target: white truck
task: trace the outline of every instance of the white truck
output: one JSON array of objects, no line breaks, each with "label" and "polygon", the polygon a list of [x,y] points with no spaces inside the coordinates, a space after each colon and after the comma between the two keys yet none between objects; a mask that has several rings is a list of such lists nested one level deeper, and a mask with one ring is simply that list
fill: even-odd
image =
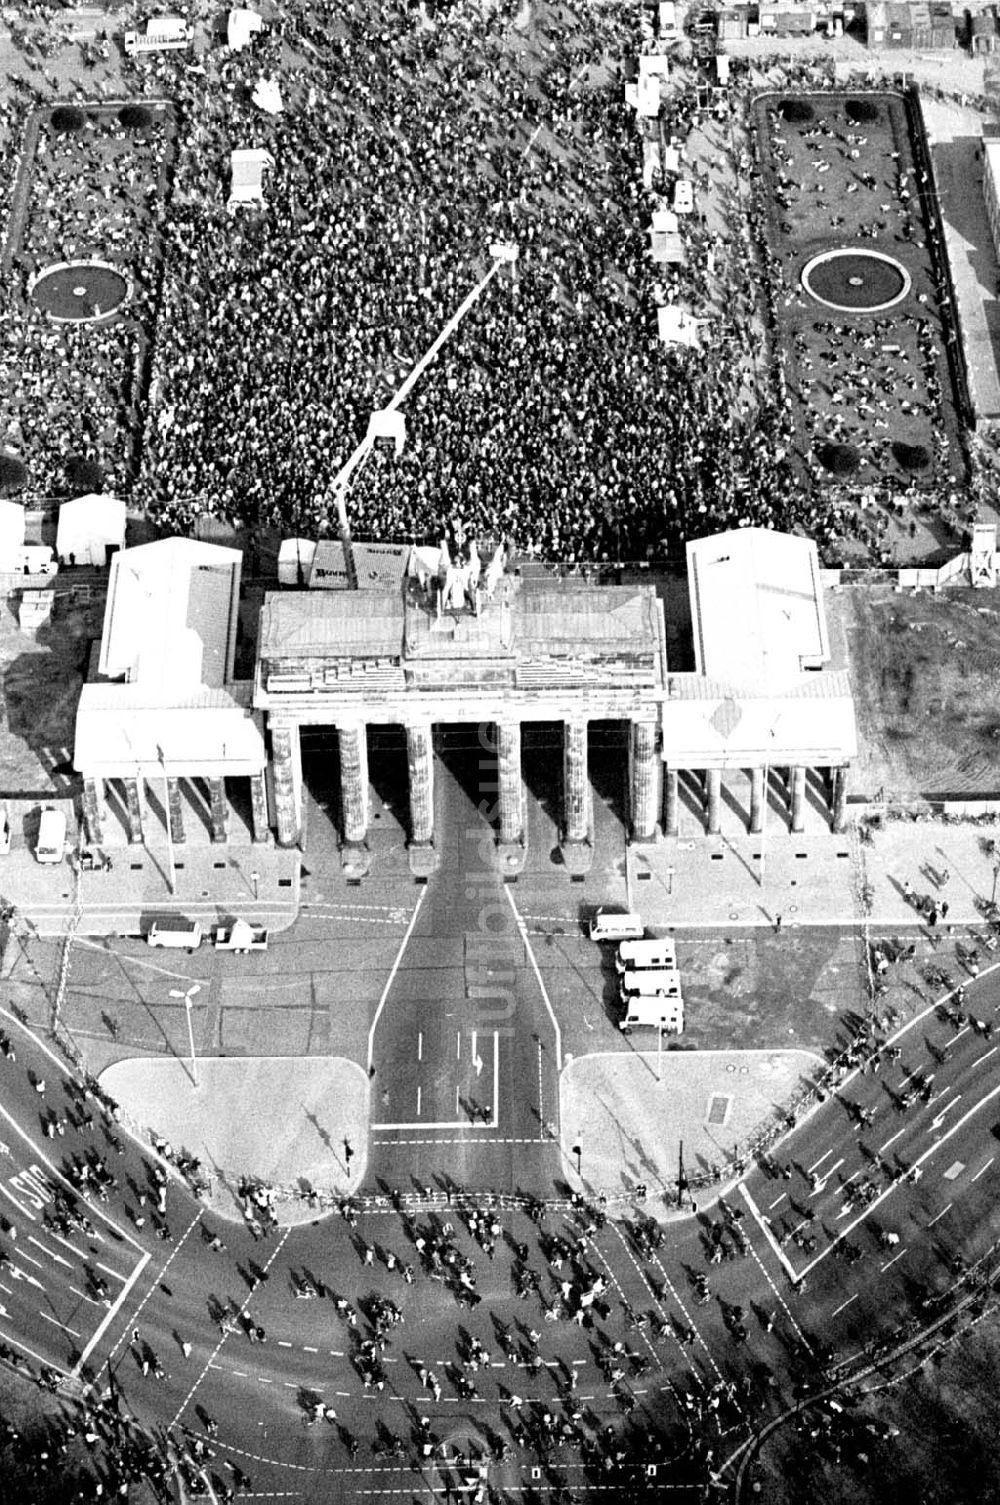
[{"label": "white truck", "polygon": [[676,950],[674,942],[671,938],[622,941],[616,957],[616,968],[620,975],[630,970],[655,970],[659,969],[676,970]]},{"label": "white truck", "polygon": [[268,949],[269,933],[266,928],[252,925],[243,919],[236,919],[230,927],[216,927],[213,939],[214,950],[227,950],[240,954],[245,954],[253,950],[263,951]]},{"label": "white truck", "polygon": [[684,1006],[681,998],[647,997],[634,996],[628,1000],[625,1016],[619,1023],[619,1027],[624,1033],[636,1028],[653,1028],[665,1033],[681,1035],[684,1027]]},{"label": "white truck", "polygon": [[675,970],[654,970],[652,971],[629,971],[622,976],[619,990],[621,999],[625,1002],[634,997],[644,997],[677,998],[681,997],[680,979]]},{"label": "white truck", "polygon": [[144,32],[137,29],[125,30],[123,42],[126,55],[133,56],[147,52],[165,50],[183,50],[190,46],[194,35],[194,29],[183,17],[169,16],[157,16],[148,18]]}]

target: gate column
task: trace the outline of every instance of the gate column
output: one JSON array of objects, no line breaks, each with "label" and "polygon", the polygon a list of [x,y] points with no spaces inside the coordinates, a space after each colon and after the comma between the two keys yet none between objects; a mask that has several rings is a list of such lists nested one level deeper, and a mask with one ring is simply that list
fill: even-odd
[{"label": "gate column", "polygon": [[574,875],[589,872],[593,855],[589,839],[590,829],[590,810],[588,768],[588,727],[586,719],[574,719],[564,722],[564,757],[563,830],[562,853],[565,864]]},{"label": "gate column", "polygon": [[340,751],[343,830],[342,835],[342,864],[354,875],[366,873],[371,862],[366,843],[369,808],[369,783],[366,723],[359,721],[337,725]]},{"label": "gate column", "polygon": [[301,765],[300,760],[299,729],[297,725],[270,727],[274,796],[278,846],[287,847],[296,846],[300,836]]},{"label": "gate column", "polygon": [[662,765],[658,743],[658,728],[655,722],[636,721],[631,724],[631,819],[633,840],[648,841],[655,838],[661,801],[661,776]]}]

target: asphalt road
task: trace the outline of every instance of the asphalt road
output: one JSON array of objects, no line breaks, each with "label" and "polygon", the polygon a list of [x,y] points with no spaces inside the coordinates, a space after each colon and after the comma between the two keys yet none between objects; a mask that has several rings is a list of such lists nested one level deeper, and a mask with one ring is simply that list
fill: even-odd
[{"label": "asphalt road", "polygon": [[[843,1357],[897,1333],[927,1289],[944,1290],[956,1277],[937,1251],[974,1260],[995,1237],[991,1042],[929,1017],[901,1038],[903,1058],[886,1074],[858,1076],[795,1132],[778,1158],[826,1174],[815,1194],[799,1168],[788,1182],[751,1171],[746,1193],[772,1224],[765,1230],[745,1205],[746,1256],[710,1262],[722,1219],[714,1207],[669,1228],[659,1249],[641,1250],[632,1236],[636,1218],[592,1229],[589,1214],[553,1204],[539,1230],[522,1209],[501,1208],[492,1257],[480,1246],[461,1195],[423,1198],[404,1181],[398,1212],[386,1201],[361,1208],[354,1228],[341,1216],[255,1242],[246,1229],[214,1223],[174,1178],[165,1197],[170,1241],[156,1236],[151,1158],[96,1116],[92,1129],[66,1122],[63,1136],[45,1138],[40,1121],[50,1111],[69,1119],[72,1101],[57,1063],[15,1020],[4,1021],[18,1059],[1,1061],[6,1153],[0,1183],[6,1216],[18,1233],[0,1236],[11,1263],[0,1274],[3,1342],[106,1393],[111,1371],[119,1403],[149,1426],[189,1430],[216,1451],[208,1471],[231,1483],[234,1463],[252,1482],[245,1494],[317,1501],[393,1498],[429,1483],[462,1482],[453,1461],[422,1457],[423,1416],[437,1441],[464,1451],[519,1436],[508,1459],[489,1464],[490,1483],[499,1489],[529,1489],[534,1466],[584,1494],[612,1481],[622,1497],[642,1499],[648,1462],[657,1462],[657,1480],[685,1499],[706,1466],[694,1450],[701,1437],[716,1468],[815,1371],[821,1344]],[[105,1204],[91,1194],[82,1203],[92,1228],[62,1232],[49,1226],[62,1166],[97,1151],[117,1181]],[[910,1164],[925,1155],[920,1182],[899,1184],[856,1225],[840,1208],[877,1148]],[[374,1294],[393,1300],[403,1317],[381,1357],[384,1389],[365,1384],[358,1363]],[[418,1244],[452,1223],[457,1254],[474,1261],[472,1293],[428,1270]],[[925,1036],[944,1060],[934,1061],[936,1101],[897,1114],[890,1094],[929,1059]],[[771,1243],[814,1200],[817,1251]],[[582,1327],[569,1315],[578,1295],[600,1277],[608,1306]],[[580,1443],[611,1425],[601,1458],[622,1448],[625,1458],[610,1481]],[[475,1337],[490,1353],[490,1368],[464,1372],[476,1393],[462,1395],[460,1361]],[[997,992],[989,977],[969,991],[978,1019],[995,1011]],[[874,1123],[859,1135],[843,1102],[877,1105]],[[565,1443],[552,1442],[544,1413],[579,1430]],[[575,1292],[559,1320],[545,1319],[568,1277]],[[836,1255],[848,1243],[866,1243],[868,1253],[855,1265]],[[560,1265],[550,1234],[566,1238],[577,1251]],[[312,1300],[294,1294],[302,1275],[324,1290]],[[337,1418],[307,1425],[320,1397]],[[898,1232],[901,1245],[880,1251],[877,1230]],[[539,1291],[518,1296],[526,1269],[538,1274]],[[147,1343],[164,1373],[142,1372]],[[336,1297],[349,1302],[357,1328],[338,1315]],[[265,1342],[248,1341],[249,1323],[265,1328]],[[697,1275],[708,1278],[708,1301],[696,1295]],[[218,1229],[227,1247],[215,1251],[207,1240]],[[44,1097],[35,1090],[29,1072],[46,1079]],[[389,1438],[400,1438],[404,1457],[389,1453]],[[122,1155],[109,1143],[106,1128],[122,1140]]]},{"label": "asphalt road", "polygon": [[493,833],[480,807],[494,802],[479,750],[455,748],[438,760],[436,806],[437,869],[424,888],[372,1027],[369,1060],[375,1069],[370,1180],[395,1186],[456,1184],[552,1196],[559,1171],[558,1149],[547,1125],[557,1126],[559,1044],[556,1026],[530,958],[530,942],[514,902],[514,891],[500,879],[492,853]]}]

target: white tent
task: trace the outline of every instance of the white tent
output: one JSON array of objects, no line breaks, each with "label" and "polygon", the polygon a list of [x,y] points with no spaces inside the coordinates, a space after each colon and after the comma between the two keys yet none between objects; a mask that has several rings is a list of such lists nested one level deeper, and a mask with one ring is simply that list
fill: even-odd
[{"label": "white tent", "polygon": [[709,321],[697,318],[673,304],[668,304],[658,308],[658,334],[660,341],[666,344],[679,344],[691,348],[700,348],[699,329]]},{"label": "white tent", "polygon": [[227,207],[231,208],[246,204],[259,205],[264,204],[263,183],[264,168],[274,168],[274,160],[270,153],[260,148],[235,150],[231,152],[231,192]]},{"label": "white tent", "polygon": [[263,18],[255,11],[242,7],[234,7],[229,12],[227,24],[227,36],[228,46],[233,50],[242,50],[250,41],[252,36],[263,29]]},{"label": "white tent", "polygon": [[14,501],[0,499],[0,572],[9,573],[20,571],[22,567],[22,557],[25,533],[24,508]]},{"label": "white tent", "polygon": [[262,77],[258,80],[251,97],[253,103],[264,112],[274,116],[281,114],[283,109],[283,104],[280,88],[276,79]]},{"label": "white tent", "polygon": [[71,555],[75,564],[104,567],[107,562],[107,549],[124,547],[126,526],[126,502],[105,494],[90,493],[62,504],[59,510],[56,549],[61,564],[69,564]]}]

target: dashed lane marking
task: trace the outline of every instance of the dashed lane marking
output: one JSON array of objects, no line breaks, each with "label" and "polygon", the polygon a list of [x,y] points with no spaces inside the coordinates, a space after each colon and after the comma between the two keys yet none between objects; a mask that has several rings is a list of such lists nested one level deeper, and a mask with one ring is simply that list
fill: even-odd
[{"label": "dashed lane marking", "polygon": [[[176,1426],[179,1420],[208,1371],[211,1364],[219,1354],[229,1335],[228,1331],[224,1331],[215,1349],[178,1409],[169,1426]],[[265,1277],[284,1245],[292,1229],[286,1227],[280,1237],[263,1268]],[[247,1293],[237,1316],[243,1317],[254,1295],[253,1289]]]},{"label": "dashed lane marking", "polygon": [[995,1157],[991,1157],[971,1179],[973,1183],[979,1179],[989,1168],[994,1162]]},{"label": "dashed lane marking", "polygon": [[880,1267],[880,1273],[884,1273],[894,1265],[897,1261],[903,1257],[906,1252],[905,1248],[899,1251],[896,1255],[885,1264]]},{"label": "dashed lane marking", "polygon": [[737,1188],[772,1250],[793,1283],[798,1279],[794,1268],[778,1244],[771,1230],[743,1182]]},{"label": "dashed lane marking", "polygon": [[[199,1221],[202,1213],[198,1211],[165,1262],[159,1274],[134,1312],[108,1356],[108,1363],[112,1360],[124,1342],[128,1333],[134,1328],[142,1311],[157,1289],[171,1263],[180,1251],[195,1226]],[[130,1277],[116,1302],[74,1369],[74,1377],[78,1374],[84,1362],[123,1303],[136,1279],[152,1256],[144,1252],[142,1261]],[[89,1388],[98,1382],[96,1378]]]},{"label": "dashed lane marking", "polygon": [[836,1317],[855,1301],[858,1299],[859,1292],[856,1292],[846,1300],[831,1313],[831,1317]]},{"label": "dashed lane marking", "polygon": [[812,1345],[799,1325],[755,1248],[749,1242],[750,1252],[768,1283],[774,1296],[802,1344],[809,1353],[813,1352]]}]

